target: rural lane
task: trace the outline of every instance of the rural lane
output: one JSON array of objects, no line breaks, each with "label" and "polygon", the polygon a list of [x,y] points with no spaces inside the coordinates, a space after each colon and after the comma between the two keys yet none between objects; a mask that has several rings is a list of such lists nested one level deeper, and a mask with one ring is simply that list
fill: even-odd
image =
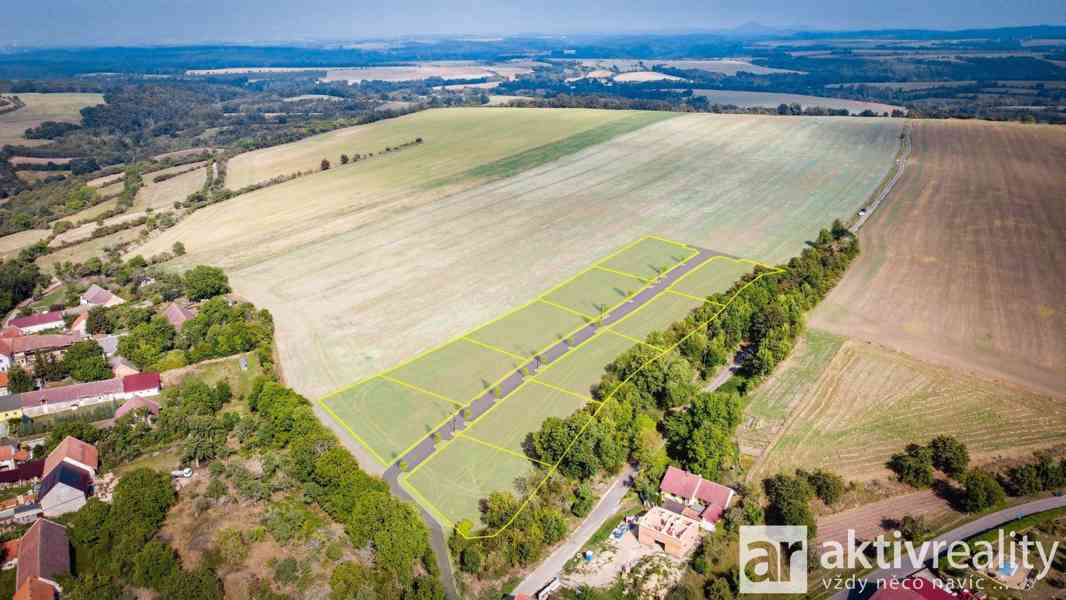
[{"label": "rural lane", "polygon": [[519,593],[533,595],[542,588],[554,577],[561,573],[566,563],[575,556],[606,520],[619,511],[623,498],[631,488],[633,478],[636,472],[632,466],[627,464],[620,475],[616,477],[611,486],[593,510],[560,546],[555,549],[547,559],[540,563],[514,590],[515,595]]},{"label": "rural lane", "polygon": [[[938,542],[948,544],[968,538],[1019,518],[1047,511],[1066,507],[1066,497],[1049,497],[999,511],[981,517],[964,525],[933,538],[930,542]],[[876,582],[904,578],[919,570],[907,566],[897,569],[878,569],[860,578],[872,583],[862,593],[858,590],[842,590],[833,595],[831,600],[865,600],[876,590]]]}]

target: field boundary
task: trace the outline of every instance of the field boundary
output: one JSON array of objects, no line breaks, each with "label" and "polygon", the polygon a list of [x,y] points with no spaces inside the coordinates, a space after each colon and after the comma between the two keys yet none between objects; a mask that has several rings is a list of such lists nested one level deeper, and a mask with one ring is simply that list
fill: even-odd
[{"label": "field boundary", "polygon": [[[671,283],[667,290],[681,282],[687,276],[717,259],[725,259],[737,262],[744,262],[766,270],[758,274],[730,296],[726,304],[719,304],[718,310],[709,318],[694,325],[690,331],[667,348],[660,350],[655,356],[644,362],[597,404],[592,413],[593,418],[586,422],[566,447],[557,462],[550,466],[541,481],[528,492],[519,507],[505,524],[493,533],[484,535],[469,535],[459,528],[455,528],[455,523],[419,492],[408,480],[413,475],[454,440],[461,436],[470,439],[475,439],[470,435],[458,432],[449,440],[436,446],[431,454],[425,458],[411,470],[399,474],[398,480],[403,488],[411,493],[444,525],[449,525],[456,529],[463,538],[468,540],[489,539],[497,536],[513,523],[543,486],[555,473],[592,422],[599,417],[599,413],[620,387],[631,380],[648,366],[676,349],[690,337],[715,320],[746,290],[764,277],[785,272],[786,270],[751,260],[718,255],[710,257],[698,266]],[[599,331],[571,349],[575,350],[598,338],[605,332],[616,333],[606,326],[603,331]],[[496,406],[495,404],[467,425],[471,428]],[[500,404],[520,389],[526,385],[525,381],[496,403]],[[526,379],[543,385],[547,383],[532,375]],[[633,311],[615,323],[619,322],[638,311]],[[522,457],[534,463],[543,464],[528,457]],[[685,263],[684,262],[674,266],[671,271]],[[686,261],[692,259],[691,255]]]},{"label": "field boundary", "polygon": [[[462,415],[479,399],[514,375],[516,371],[526,368],[530,364],[539,364],[538,358],[560,342],[554,341],[525,357],[485,344],[472,338],[476,333],[539,302],[570,313],[583,319],[582,323],[562,336],[562,340],[568,340],[601,318],[546,299],[551,294],[591,272],[601,270],[600,265],[649,240],[668,244],[684,250],[688,253],[686,257],[661,273],[659,277],[665,276],[699,255],[701,251],[684,243],[653,235],[644,235],[624,245],[541,293],[534,298],[490,320],[451,338],[387,369],[355,381],[319,398],[316,402],[378,461],[386,469],[395,464],[430,437],[449,421]],[[399,453],[397,459],[387,460],[374,450],[366,440],[352,429],[325,401],[331,399],[375,379],[383,379],[448,402],[460,407]],[[464,403],[427,390],[390,375],[400,369],[430,354],[456,342],[467,342],[526,362],[515,370],[510,370]],[[604,310],[606,314],[625,304],[648,287],[646,279],[646,283]],[[501,402],[510,394],[496,400]]]}]

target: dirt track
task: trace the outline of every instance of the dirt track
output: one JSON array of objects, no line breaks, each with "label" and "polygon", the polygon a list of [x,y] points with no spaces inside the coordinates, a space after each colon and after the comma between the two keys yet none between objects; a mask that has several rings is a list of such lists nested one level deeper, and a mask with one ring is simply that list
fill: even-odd
[{"label": "dirt track", "polygon": [[1038,392],[1066,398],[1066,307],[1061,302],[1066,293],[1066,176],[1066,129],[1060,127],[949,121],[918,121],[912,130],[913,151],[905,174],[884,205],[873,216],[862,232],[863,253],[842,282],[812,315],[811,325],[842,335],[877,342],[942,365],[1012,382]]}]

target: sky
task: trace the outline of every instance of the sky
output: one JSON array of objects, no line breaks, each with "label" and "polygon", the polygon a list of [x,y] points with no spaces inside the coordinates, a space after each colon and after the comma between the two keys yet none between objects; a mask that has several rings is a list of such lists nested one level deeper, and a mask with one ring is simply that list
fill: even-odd
[{"label": "sky", "polygon": [[872,3],[859,0],[537,0],[485,2],[474,0],[193,0],[14,0],[7,2],[0,19],[0,45],[55,46],[192,43],[210,41],[237,42],[274,41],[343,40],[421,35],[510,35],[524,33],[571,34],[583,33],[668,32],[725,29],[752,22],[775,27],[800,27],[812,29],[863,29],[908,28],[953,29],[1044,24],[1066,25],[1066,0],[880,0]]}]

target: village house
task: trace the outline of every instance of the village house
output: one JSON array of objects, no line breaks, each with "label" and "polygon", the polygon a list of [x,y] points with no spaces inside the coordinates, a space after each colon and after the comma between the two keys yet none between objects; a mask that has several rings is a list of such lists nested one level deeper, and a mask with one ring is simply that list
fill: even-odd
[{"label": "village house", "polygon": [[125,303],[125,300],[113,294],[109,291],[96,284],[92,284],[80,297],[80,304],[90,306],[113,307]]},{"label": "village house", "polygon": [[5,470],[14,469],[20,463],[26,462],[31,457],[29,452],[21,449],[15,445],[0,445],[0,470]]},{"label": "village house", "polygon": [[6,425],[9,420],[14,419],[19,419],[23,416],[21,401],[18,394],[7,394],[0,397],[0,424]]},{"label": "village house", "polygon": [[62,311],[49,311],[51,312],[39,313],[15,318],[10,321],[10,325],[18,329],[21,335],[28,335],[54,329],[61,329],[65,328],[65,321]]},{"label": "village house", "polygon": [[93,480],[90,471],[65,461],[59,463],[46,474],[40,484],[37,496],[37,500],[45,517],[56,517],[79,510],[87,501],[91,494]]},{"label": "village house", "polygon": [[77,335],[59,334],[43,334],[5,338],[0,338],[0,371],[7,372],[13,364],[18,365],[23,368],[32,368],[32,360],[38,352],[45,356],[54,356],[56,360],[61,359],[67,348],[83,338]]},{"label": "village house", "polygon": [[87,471],[94,479],[100,462],[97,449],[93,445],[68,435],[46,458],[42,476],[47,477],[52,470],[62,463],[67,463]]},{"label": "village house", "polygon": [[[55,598],[62,590],[58,582],[59,577],[71,574],[69,538],[65,527],[47,519],[38,519],[22,537],[19,544],[16,571],[16,592],[13,599],[22,599]],[[51,592],[47,591],[44,586],[51,588]]]},{"label": "village house", "polygon": [[137,396],[127,401],[120,407],[116,411],[113,420],[116,421],[129,414],[134,414],[139,410],[143,409],[146,413],[146,420],[150,423],[153,418],[158,416],[160,411],[160,405],[155,401],[145,397]]},{"label": "village house", "polygon": [[180,305],[175,302],[171,302],[165,309],[163,314],[166,319],[176,330],[180,332],[183,324],[194,317],[196,315],[192,311]]},{"label": "village house", "polygon": [[52,388],[47,388],[19,394],[23,413],[31,418],[47,414],[115,400],[125,400],[135,397],[148,397],[158,395],[162,386],[158,373],[139,373],[139,374],[99,381],[82,383]]},{"label": "village house", "polygon": [[116,377],[124,377],[137,374],[140,372],[132,362],[120,356],[117,355],[109,357],[108,362],[111,367],[113,372]]},{"label": "village house", "polygon": [[714,531],[716,524],[729,506],[735,494],[731,488],[704,479],[698,475],[670,466],[663,478],[660,487],[664,508],[699,522],[701,528],[707,531]]}]

